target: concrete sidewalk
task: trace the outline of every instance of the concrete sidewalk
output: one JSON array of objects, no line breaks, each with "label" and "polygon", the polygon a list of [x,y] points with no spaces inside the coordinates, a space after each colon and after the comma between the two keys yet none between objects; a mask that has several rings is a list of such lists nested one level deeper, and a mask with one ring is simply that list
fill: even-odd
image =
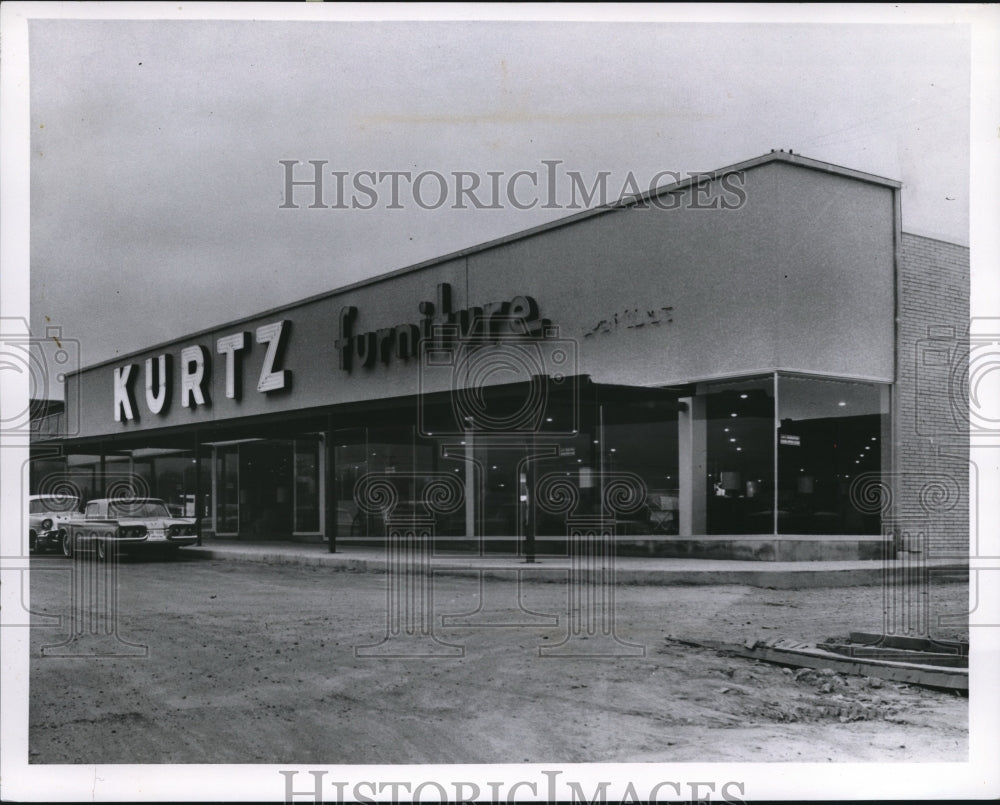
[{"label": "concrete sidewalk", "polygon": [[[908,558],[889,561],[874,560],[778,562],[694,559],[625,556],[615,558],[615,577],[618,584],[671,585],[739,585],[785,589],[876,585],[885,581],[896,583],[926,567],[933,582],[965,582],[968,578],[968,562],[952,558],[922,560],[918,554],[909,554]],[[182,549],[185,555],[241,562],[319,566],[347,572],[386,573],[386,553],[380,548],[347,546],[329,554],[325,544],[284,542],[241,542],[210,540],[202,546]],[[431,557],[431,569],[437,575],[511,579],[517,572],[525,582],[565,582],[572,566],[570,558],[545,556],[530,565],[518,556],[498,554],[444,554]]]}]

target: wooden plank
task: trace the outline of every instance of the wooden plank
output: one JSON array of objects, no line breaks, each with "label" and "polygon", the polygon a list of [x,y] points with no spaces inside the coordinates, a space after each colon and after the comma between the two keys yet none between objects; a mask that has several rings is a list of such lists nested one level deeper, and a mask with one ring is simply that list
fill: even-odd
[{"label": "wooden plank", "polygon": [[770,644],[759,642],[751,646],[733,647],[734,652],[742,656],[787,665],[820,669],[825,668],[841,673],[865,676],[874,676],[895,681],[938,688],[963,691],[968,691],[968,669],[938,667],[927,665],[860,658],[847,658],[837,654],[815,648],[789,648],[782,646],[780,640]]},{"label": "wooden plank", "polygon": [[921,664],[949,667],[968,667],[968,657],[954,654],[932,653],[933,652],[863,645],[852,643],[837,643],[826,641],[817,647],[850,657],[861,657],[873,659],[882,659]]},{"label": "wooden plank", "polygon": [[741,646],[712,640],[695,641],[669,637],[665,640],[678,644],[725,652],[731,655],[789,666],[831,670],[838,673],[862,676],[869,676],[928,687],[968,692],[968,670],[964,668],[947,668],[938,666],[861,658],[854,659],[820,649],[813,644],[787,639],[777,639],[767,643],[751,640]]},{"label": "wooden plank", "polygon": [[938,653],[947,653],[968,656],[969,646],[968,642],[950,640],[921,638],[861,632],[851,632],[848,638],[850,642],[880,647],[907,649],[917,651],[926,651]]}]

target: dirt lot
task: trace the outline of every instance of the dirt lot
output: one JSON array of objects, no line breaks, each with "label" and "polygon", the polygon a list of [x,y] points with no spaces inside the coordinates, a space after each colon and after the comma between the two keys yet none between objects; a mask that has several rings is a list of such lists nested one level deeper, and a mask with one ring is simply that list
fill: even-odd
[{"label": "dirt lot", "polygon": [[[539,647],[557,645],[567,636],[566,589],[563,584],[526,584],[521,588],[524,609],[559,616],[559,625],[440,627],[440,616],[476,610],[481,588],[475,578],[434,578],[435,635],[460,655],[434,658],[356,657],[353,647],[378,644],[386,632],[386,576],[298,566],[272,566],[182,558],[176,561],[128,560],[120,567],[118,637],[148,647],[148,657],[40,657],[40,647],[65,641],[66,628],[33,628],[29,750],[32,763],[436,763],[690,761],[961,761],[967,758],[967,698],[889,682],[789,670],[686,646],[670,639],[739,641],[780,636],[809,640],[881,628],[883,592],[880,587],[790,591],[731,586],[695,587],[620,586],[616,591],[615,623],[620,655],[644,646],[644,656],[539,656]],[[60,557],[38,557],[32,579],[32,610],[63,615],[69,624],[71,562]],[[494,579],[483,587],[487,607],[476,617],[491,624],[533,621],[515,606],[516,584]],[[967,611],[968,586],[960,582],[934,585],[930,602],[932,615]],[[129,649],[113,639],[90,635],[56,652],[86,654],[95,647]],[[935,629],[936,637],[966,636],[961,628]],[[569,644],[579,650],[602,645],[596,637]]]}]

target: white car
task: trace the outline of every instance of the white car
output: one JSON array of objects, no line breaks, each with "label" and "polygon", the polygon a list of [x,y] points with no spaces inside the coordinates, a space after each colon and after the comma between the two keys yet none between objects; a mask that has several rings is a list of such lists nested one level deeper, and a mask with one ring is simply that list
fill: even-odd
[{"label": "white car", "polygon": [[198,538],[196,518],[174,518],[163,500],[154,498],[110,499],[93,499],[86,504],[82,519],[69,523],[62,543],[64,556],[70,557],[78,550],[93,550],[99,560],[104,560],[110,548],[122,552],[149,547],[161,546],[173,549],[197,543]]},{"label": "white car", "polygon": [[28,499],[29,533],[29,552],[33,554],[41,550],[60,547],[63,535],[63,525],[66,520],[80,517],[80,499],[74,496],[60,495],[31,495]]}]

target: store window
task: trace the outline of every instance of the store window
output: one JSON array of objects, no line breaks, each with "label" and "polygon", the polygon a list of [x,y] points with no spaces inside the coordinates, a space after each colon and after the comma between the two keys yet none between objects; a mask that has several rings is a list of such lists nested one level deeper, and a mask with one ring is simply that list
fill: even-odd
[{"label": "store window", "polygon": [[368,532],[366,518],[354,498],[354,491],[357,481],[368,472],[366,429],[361,428],[335,430],[331,435],[333,442],[334,465],[331,469],[335,504],[334,521],[336,538],[365,537]]},{"label": "store window", "polygon": [[105,453],[103,476],[99,484],[101,494],[94,496],[112,498],[133,495],[137,497],[145,497],[154,496],[154,479],[151,465],[133,461],[131,455],[132,451],[125,450]]},{"label": "store window", "polygon": [[[443,441],[435,438],[418,438],[413,425],[380,425],[334,431],[332,435],[334,459],[333,476],[334,495],[336,502],[336,534],[338,538],[381,539],[386,536],[386,519],[383,513],[365,511],[355,496],[358,481],[369,473],[384,477],[393,484],[397,502],[390,516],[397,518],[428,516],[428,509],[422,503],[427,480],[439,473],[452,473],[465,494],[468,490],[466,483],[466,472],[475,473],[475,461],[465,459],[465,446],[460,436]],[[472,511],[467,503],[450,513],[434,512],[435,534],[442,536],[465,536]]]},{"label": "store window", "polygon": [[239,531],[241,539],[287,539],[291,537],[293,516],[292,486],[293,482],[293,454],[291,440],[278,439],[248,441],[239,445]]},{"label": "store window", "polygon": [[103,478],[101,474],[101,456],[89,454],[69,454],[67,458],[66,474],[69,486],[77,491],[83,503],[95,498],[104,496]]},{"label": "store window", "polygon": [[222,535],[236,535],[239,529],[239,458],[238,445],[218,446],[215,453],[216,467],[216,533]]},{"label": "store window", "polygon": [[210,450],[202,447],[199,461],[200,469],[198,495],[197,501],[198,507],[195,515],[199,518],[201,531],[215,532],[215,508],[213,495],[212,458]]},{"label": "store window", "polygon": [[489,443],[484,441],[475,446],[476,463],[482,478],[479,516],[483,535],[488,538],[506,538],[506,543],[490,541],[486,550],[516,550],[515,538],[524,534],[527,517],[527,467],[524,463],[529,451],[520,444]]},{"label": "store window", "polygon": [[294,445],[294,531],[298,534],[319,534],[321,527],[322,485],[321,459],[323,442],[318,435],[296,439]]},{"label": "store window", "polygon": [[602,406],[603,436],[603,464],[595,469],[599,473],[602,469],[611,479],[618,471],[638,476],[644,488],[645,499],[638,511],[617,517],[616,532],[621,537],[651,535],[677,535],[679,526],[678,427],[676,401],[658,396],[644,399],[641,390],[636,390],[635,399]]},{"label": "store window", "polygon": [[35,457],[30,460],[30,487],[32,494],[53,494],[78,495],[78,490],[69,484],[69,476],[65,459],[61,458]]},{"label": "store window", "polygon": [[863,473],[876,478],[888,465],[888,430],[889,392],[886,385],[780,374],[778,380],[779,419],[778,444],[778,532],[784,534],[880,534],[880,517],[865,507],[865,512],[851,504],[851,482]]},{"label": "store window", "polygon": [[[487,487],[487,512],[495,517],[498,512],[505,512],[505,519],[510,527],[509,534],[525,536],[533,531],[537,539],[533,550],[542,553],[566,554],[567,519],[575,517],[597,515],[600,511],[600,447],[596,432],[585,427],[574,436],[556,436],[547,438],[544,432],[537,434],[526,447],[512,450],[492,449],[490,461],[490,482]],[[568,499],[564,494],[567,489],[574,490]],[[563,507],[571,501],[572,508]]]},{"label": "store window", "polygon": [[698,385],[698,394],[704,397],[706,476],[705,483],[706,532],[713,535],[732,534],[774,534],[774,376],[768,375],[751,379],[707,383]]},{"label": "store window", "polygon": [[456,507],[450,510],[442,510],[438,506],[434,512],[428,512],[423,506],[419,511],[433,514],[436,539],[436,550],[449,550],[459,547],[470,548],[474,543],[470,538],[480,533],[478,524],[480,480],[483,476],[483,466],[477,459],[476,442],[470,434],[465,438],[459,437],[446,439],[428,438],[416,438],[414,445],[414,471],[417,477],[417,497],[422,498],[427,495],[426,484],[433,477],[446,474],[453,476],[461,491],[456,488],[452,489],[461,499]]},{"label": "store window", "polygon": [[[172,515],[176,517],[195,517],[198,480],[198,468],[194,452],[190,450],[159,448],[140,448],[131,451],[131,472],[138,494],[159,498],[165,502]],[[128,471],[128,466],[123,464],[119,469],[111,462],[112,456],[108,456],[109,484]]]}]

